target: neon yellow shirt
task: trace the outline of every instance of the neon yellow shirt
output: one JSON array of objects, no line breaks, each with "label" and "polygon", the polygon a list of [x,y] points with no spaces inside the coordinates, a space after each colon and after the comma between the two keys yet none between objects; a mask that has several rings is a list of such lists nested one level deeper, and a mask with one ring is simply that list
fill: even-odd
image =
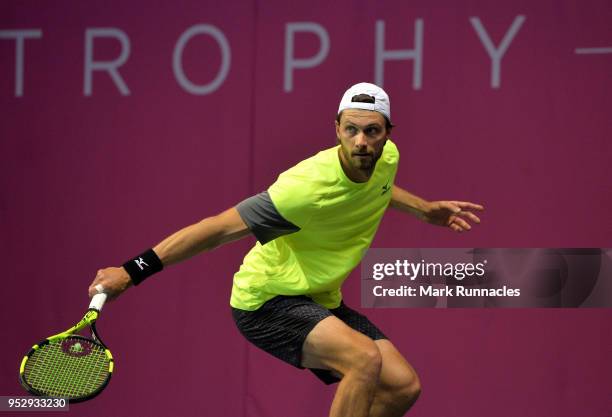
[{"label": "neon yellow shirt", "polygon": [[250,311],[258,309],[264,303],[277,295],[306,295],[327,308],[339,307],[342,297],[340,287],[347,276],[358,265],[372,241],[383,214],[389,203],[400,154],[395,144],[388,140],[372,176],[366,183],[356,183],[347,178],[342,168],[338,154],[339,146],[324,150],[282,173],[268,191],[275,208],[282,217],[300,228],[297,232],[281,236],[263,245],[258,242],[246,255],[239,270],[235,275],[230,303],[232,307]]}]

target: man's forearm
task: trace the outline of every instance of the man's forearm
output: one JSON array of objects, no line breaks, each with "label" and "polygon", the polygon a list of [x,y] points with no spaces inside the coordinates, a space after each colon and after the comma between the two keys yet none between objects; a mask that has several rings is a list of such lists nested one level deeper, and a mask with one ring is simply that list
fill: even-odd
[{"label": "man's forearm", "polygon": [[197,223],[186,227],[176,232],[165,239],[153,248],[155,252],[165,266],[180,262],[193,256],[203,251],[210,250],[220,245],[240,238],[248,234],[249,230],[237,216],[235,209],[231,209],[219,215],[207,218]]},{"label": "man's forearm", "polygon": [[390,207],[397,209],[404,212],[410,213],[420,218],[422,218],[428,204],[427,201],[393,184],[392,191],[392,196],[391,198]]},{"label": "man's forearm", "polygon": [[220,234],[216,227],[211,223],[209,217],[198,223],[186,227],[170,235],[157,245],[153,249],[162,262],[164,266],[176,263],[189,258],[204,250],[214,248],[220,240],[219,236]]}]

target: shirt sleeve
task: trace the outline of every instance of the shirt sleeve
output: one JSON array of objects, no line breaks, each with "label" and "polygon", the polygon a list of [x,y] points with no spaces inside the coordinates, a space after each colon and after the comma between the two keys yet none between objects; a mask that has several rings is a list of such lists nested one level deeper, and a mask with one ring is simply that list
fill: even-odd
[{"label": "shirt sleeve", "polygon": [[306,164],[308,160],[302,162],[291,169],[280,174],[276,181],[267,190],[270,198],[279,214],[285,219],[298,227],[302,229],[306,228],[318,210],[319,188],[317,185],[311,164]]},{"label": "shirt sleeve", "polygon": [[267,190],[239,203],[236,208],[243,220],[260,243],[264,244],[277,238],[283,235],[294,233],[300,230],[300,228],[283,217],[278,211],[273,203]]}]

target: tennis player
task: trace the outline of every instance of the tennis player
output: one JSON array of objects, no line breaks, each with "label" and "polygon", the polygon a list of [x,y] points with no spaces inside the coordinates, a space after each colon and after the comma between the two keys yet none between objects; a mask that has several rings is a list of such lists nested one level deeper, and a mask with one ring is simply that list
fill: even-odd
[{"label": "tennis player", "polygon": [[426,201],[394,185],[399,158],[398,147],[389,139],[392,129],[389,97],[379,86],[361,82],[349,88],[341,99],[336,120],[337,146],[322,151],[282,173],[268,189],[243,201],[236,206],[176,232],[151,249],[129,260],[121,267],[100,269],[88,290],[91,297],[95,294],[97,285],[102,285],[112,299],[163,268],[252,233],[258,241],[245,257],[239,271],[235,274],[230,302],[234,319],[241,333],[257,347],[298,368],[308,368],[326,384],[339,382],[330,412],[332,417],[382,417],[401,416],[416,402],[421,390],[419,379],[414,369],[381,331],[363,315],[351,309],[342,302],[341,284],[359,263],[370,245],[384,213],[389,206],[414,215],[425,222],[447,227],[457,232],[467,231],[480,220],[472,211],[483,211],[482,205],[458,201]]}]

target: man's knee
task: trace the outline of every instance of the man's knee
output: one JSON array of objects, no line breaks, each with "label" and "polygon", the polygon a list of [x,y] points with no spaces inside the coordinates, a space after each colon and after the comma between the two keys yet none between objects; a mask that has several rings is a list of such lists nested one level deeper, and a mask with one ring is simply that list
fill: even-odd
[{"label": "man's knee", "polygon": [[382,366],[382,355],[375,343],[371,342],[369,343],[362,343],[354,347],[347,372],[352,372],[354,377],[376,383],[378,380]]},{"label": "man's knee", "polygon": [[417,375],[411,369],[406,369],[405,371],[401,372],[397,379],[390,385],[385,386],[384,389],[387,400],[395,405],[402,405],[407,409],[414,404],[419,397],[422,390],[421,383]]},{"label": "man's knee", "polygon": [[399,399],[403,402],[411,405],[417,400],[421,393],[422,389],[420,381],[416,375],[405,380],[404,383],[398,391],[398,395]]}]

